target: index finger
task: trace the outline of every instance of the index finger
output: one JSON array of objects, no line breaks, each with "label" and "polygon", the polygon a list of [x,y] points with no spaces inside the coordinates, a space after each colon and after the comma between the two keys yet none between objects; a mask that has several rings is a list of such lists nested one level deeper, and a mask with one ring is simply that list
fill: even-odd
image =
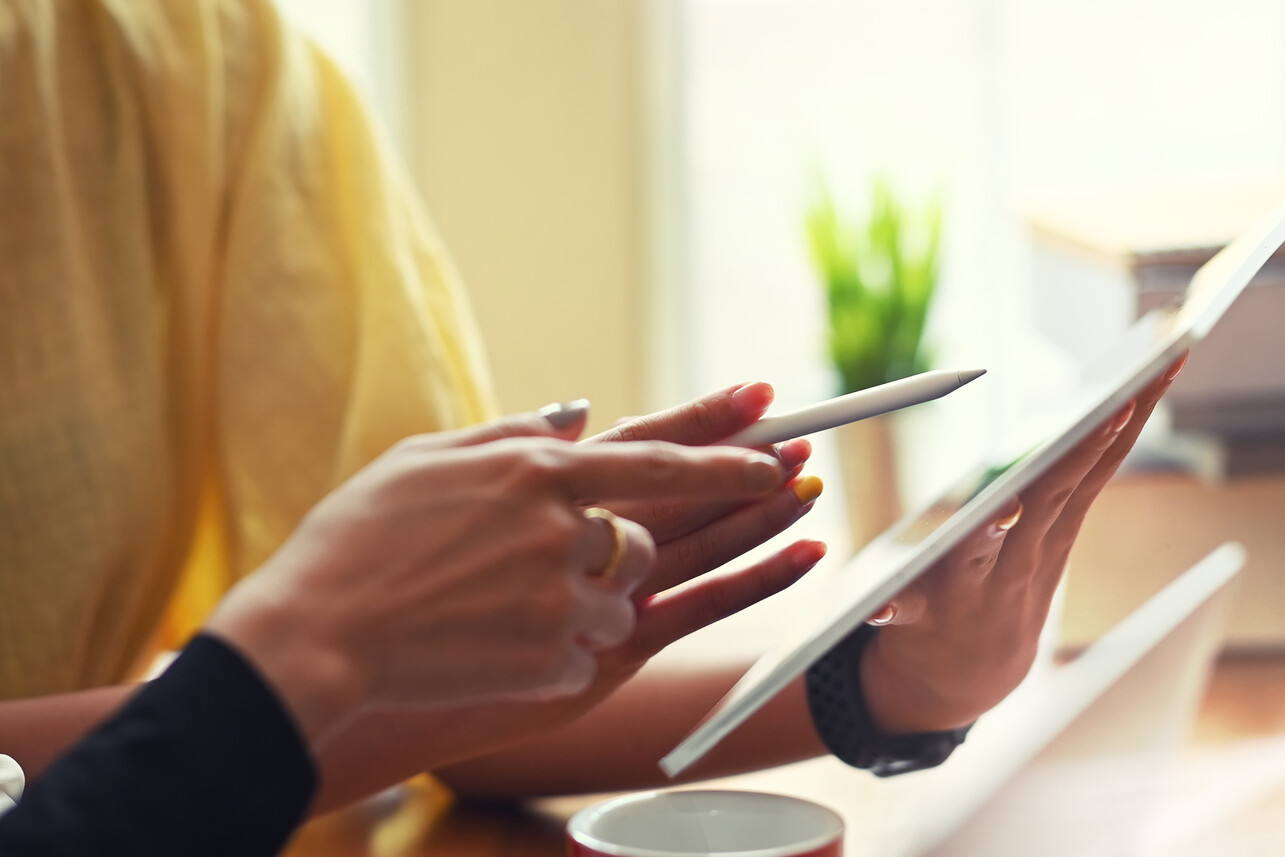
[{"label": "index finger", "polygon": [[768,493],[784,483],[786,472],[779,460],[765,453],[729,447],[691,447],[659,441],[634,441],[608,444],[579,444],[565,448],[566,459],[559,469],[557,480],[576,501],[590,503],[612,500],[642,500],[678,497],[721,498],[748,498]]},{"label": "index finger", "polygon": [[1066,522],[1059,521],[1054,527],[1067,531],[1071,539],[1076,534],[1092,503],[1117,471],[1134,445],[1150,416],[1186,362],[1187,352],[1148,385],[1136,398],[1135,412],[1119,438],[1102,457],[1094,468],[1081,482],[1067,505],[1068,518]]},{"label": "index finger", "polygon": [[619,441],[662,440],[692,446],[701,446],[715,443],[746,427],[762,416],[774,399],[774,392],[769,384],[757,382],[732,386],[687,403],[653,414],[633,419],[589,439],[593,441]]}]

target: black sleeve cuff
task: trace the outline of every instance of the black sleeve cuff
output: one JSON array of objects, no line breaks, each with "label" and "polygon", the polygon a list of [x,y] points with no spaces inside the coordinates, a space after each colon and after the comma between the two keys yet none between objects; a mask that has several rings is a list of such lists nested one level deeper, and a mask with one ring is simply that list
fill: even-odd
[{"label": "black sleeve cuff", "polygon": [[807,699],[815,728],[830,752],[848,765],[869,770],[877,776],[885,777],[936,766],[944,762],[965,738],[970,727],[944,731],[891,736],[881,733],[873,723],[866,705],[861,685],[860,668],[863,652],[878,631],[878,627],[864,623],[808,669],[806,676]]},{"label": "black sleeve cuff", "polygon": [[20,855],[240,855],[276,855],[301,820],[317,784],[311,758],[287,711],[257,673],[239,654],[215,637],[198,635],[163,674],[142,688],[122,709],[57,761],[36,782],[29,782],[22,801],[0,820],[0,853]]}]

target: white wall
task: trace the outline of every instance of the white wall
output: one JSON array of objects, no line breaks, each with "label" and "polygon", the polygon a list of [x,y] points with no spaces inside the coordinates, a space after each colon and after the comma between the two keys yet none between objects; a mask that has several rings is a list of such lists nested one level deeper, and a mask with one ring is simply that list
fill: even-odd
[{"label": "white wall", "polygon": [[[832,392],[823,354],[821,298],[804,251],[801,219],[812,179],[824,172],[842,204],[860,206],[873,171],[884,170],[912,192],[940,187],[948,193],[946,265],[934,326],[941,364],[990,368],[985,384],[912,412],[906,485],[912,503],[938,488],[1038,401],[1040,372],[1065,372],[1064,355],[1033,334],[1035,285],[1021,211],[1069,193],[1105,200],[1126,187],[1205,183],[1281,171],[1285,160],[1285,4],[1276,0],[718,0],[285,0],[369,90],[401,135],[430,205],[474,292],[505,405],[513,409],[578,395],[594,397],[598,427],[620,415],[677,401],[728,383],[765,378],[777,386],[779,408],[800,405]],[[793,535],[829,539],[836,563],[848,552],[835,485]],[[837,471],[829,437],[818,436],[814,470],[833,483]],[[380,73],[380,63],[405,55],[403,75]],[[757,643],[763,635],[761,612],[743,624]]]},{"label": "white wall", "polygon": [[688,329],[695,347],[688,393],[748,377],[776,382],[782,405],[799,405],[829,391],[830,377],[822,356],[821,299],[804,249],[801,222],[812,179],[818,171],[830,178],[841,203],[860,208],[871,176],[885,170],[912,193],[940,185],[949,195],[942,299],[933,323],[942,365],[990,367],[991,377],[942,404],[933,416],[920,412],[907,484],[912,499],[932,492],[955,460],[973,457],[1038,394],[1038,372],[1066,372],[1060,353],[1032,335],[1035,290],[1022,212],[1072,194],[1108,205],[1123,188],[1215,183],[1280,171],[1285,162],[1285,12],[1279,0],[1216,2],[1005,0],[692,0],[682,5],[684,85],[681,133],[691,295]]}]

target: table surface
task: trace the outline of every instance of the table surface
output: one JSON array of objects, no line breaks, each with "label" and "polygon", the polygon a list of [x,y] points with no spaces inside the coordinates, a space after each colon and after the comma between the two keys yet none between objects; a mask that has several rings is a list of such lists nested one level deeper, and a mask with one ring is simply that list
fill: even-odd
[{"label": "table surface", "polygon": [[287,851],[286,857],[422,857],[561,857],[565,851],[563,828],[574,809],[589,802],[589,798],[538,808],[516,804],[456,803],[444,811],[434,804],[424,802],[419,792],[398,788],[357,806],[316,820],[305,826]]},{"label": "table surface", "polygon": [[[1169,836],[1139,857],[1203,857],[1209,853],[1285,854],[1285,651],[1268,654],[1225,656],[1216,667],[1194,730],[1173,777],[1178,790],[1163,811],[1165,819],[1184,827],[1181,837]],[[288,857],[559,857],[565,853],[563,827],[576,810],[603,798],[599,796],[559,799],[530,805],[459,803],[447,809],[433,786],[420,783],[385,793],[358,806],[308,823],[286,853]],[[825,759],[714,784],[806,795],[842,810],[852,831],[887,826],[884,816],[896,816],[895,801],[879,800],[911,782],[879,781]],[[856,838],[850,832],[848,854],[870,854],[869,843],[882,855],[897,853],[898,848],[879,836]],[[876,818],[860,811],[861,803],[883,805]],[[1223,796],[1230,793],[1240,797],[1229,803]]]}]

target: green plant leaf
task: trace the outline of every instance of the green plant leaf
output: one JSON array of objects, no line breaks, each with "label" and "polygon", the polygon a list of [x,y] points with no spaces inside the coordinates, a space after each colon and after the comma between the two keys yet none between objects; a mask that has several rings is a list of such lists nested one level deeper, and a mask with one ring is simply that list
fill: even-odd
[{"label": "green plant leaf", "polygon": [[887,178],[877,177],[873,183],[867,215],[859,222],[848,222],[841,216],[828,189],[822,182],[807,213],[805,224],[813,264],[821,280],[828,303],[828,352],[846,391],[857,390],[925,370],[931,363],[922,337],[939,276],[941,206],[935,199],[916,210],[900,201]]}]

